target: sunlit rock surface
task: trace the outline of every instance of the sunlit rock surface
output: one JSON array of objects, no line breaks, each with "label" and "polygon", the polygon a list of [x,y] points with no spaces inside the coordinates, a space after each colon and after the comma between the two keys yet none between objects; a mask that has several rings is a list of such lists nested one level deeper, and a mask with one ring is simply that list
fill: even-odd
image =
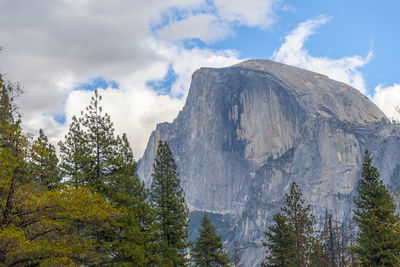
[{"label": "sunlit rock surface", "polygon": [[186,195],[186,199],[191,211],[205,211],[223,215],[215,217],[215,224],[226,226],[220,228],[228,249],[236,238],[242,247],[242,266],[257,266],[263,261],[265,250],[261,244],[263,233],[272,221],[272,215],[279,210],[285,193],[292,181],[298,183],[307,202],[313,205],[313,211],[317,219],[323,220],[328,211],[336,218],[346,220],[352,217],[351,211],[356,183],[359,178],[365,149],[370,149],[374,165],[378,168],[385,183],[394,191],[400,187],[398,176],[400,169],[400,126],[389,123],[384,114],[366,97],[357,90],[343,83],[332,80],[323,75],[267,60],[250,60],[227,68],[201,68],[194,73],[185,106],[173,122],[158,124],[151,136],[139,166],[139,175],[149,185],[151,181],[152,167],[158,140],[167,140],[174,155]]}]

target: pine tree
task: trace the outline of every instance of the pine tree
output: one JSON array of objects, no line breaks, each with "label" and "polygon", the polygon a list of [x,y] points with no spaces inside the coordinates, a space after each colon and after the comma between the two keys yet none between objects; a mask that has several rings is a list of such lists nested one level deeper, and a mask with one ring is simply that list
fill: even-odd
[{"label": "pine tree", "polygon": [[34,178],[32,179],[36,182],[45,186],[49,189],[55,188],[59,185],[61,178],[60,172],[58,166],[58,160],[54,146],[48,142],[48,139],[41,128],[39,132],[39,137],[35,140],[32,146],[29,165],[31,171]]},{"label": "pine tree", "polygon": [[64,142],[60,141],[59,144],[61,162],[60,167],[62,176],[68,179],[68,183],[74,186],[74,187],[87,186],[89,181],[91,180],[88,176],[90,173],[89,165],[90,157],[90,148],[85,138],[85,135],[81,125],[81,119],[77,119],[77,117],[73,115],[71,124],[69,126],[69,131],[65,137]]},{"label": "pine tree", "polygon": [[304,201],[302,197],[302,193],[297,184],[294,181],[291,185],[289,194],[286,194],[284,204],[282,211],[288,219],[291,230],[295,235],[295,250],[297,251],[296,258],[296,266],[306,266],[310,258],[312,250],[313,244],[313,231],[314,217],[311,213],[311,206],[309,205],[305,206]]},{"label": "pine tree", "polygon": [[107,185],[106,190],[112,197],[115,202],[126,211],[126,215],[118,218],[116,228],[112,229],[111,237],[114,242],[115,257],[112,260],[113,264],[123,264],[135,266],[156,266],[160,261],[159,248],[157,242],[159,237],[155,222],[155,212],[147,201],[148,197],[148,193],[145,188],[144,183],[140,181],[137,172],[137,165],[134,160],[132,150],[127,139],[126,134],[123,134],[122,138],[117,137],[117,153],[114,159],[114,166],[116,166],[112,173],[114,183]]},{"label": "pine tree", "polygon": [[[126,153],[122,155],[118,150],[121,146],[121,138],[115,137],[113,124],[109,115],[105,113],[100,105],[101,97],[96,90],[86,110],[81,112],[81,117],[77,118],[74,116],[68,133],[65,138],[65,142],[60,142],[61,165],[64,175],[68,178],[70,178],[73,185],[89,187],[113,201],[114,197],[119,198],[115,194],[121,189],[114,186],[121,186],[121,177],[127,177],[120,174],[127,171],[123,169],[134,169],[136,163],[131,159],[121,159],[121,155],[130,157]],[[129,174],[134,175],[130,170]]]},{"label": "pine tree", "polygon": [[86,110],[81,112],[81,117],[77,118],[74,116],[68,133],[65,138],[65,142],[60,142],[60,151],[62,159],[62,167],[66,175],[72,178],[72,182],[77,185],[91,187],[97,192],[107,194],[105,187],[112,182],[112,172],[115,168],[114,163],[114,158],[116,155],[117,141],[114,135],[114,131],[113,124],[110,117],[107,113],[103,113],[102,107],[100,105],[101,97],[96,90]]},{"label": "pine tree", "polygon": [[160,233],[160,252],[162,256],[162,266],[186,266],[188,262],[186,256],[188,245],[186,241],[188,237],[188,210],[185,203],[185,199],[183,190],[180,185],[180,181],[178,177],[177,168],[171,151],[167,142],[159,141],[155,159],[154,170],[152,174],[151,194],[150,197],[155,209],[157,221]]},{"label": "pine tree", "polygon": [[397,231],[393,231],[394,225],[398,225],[399,219],[398,215],[395,213],[396,207],[392,197],[387,190],[380,179],[379,171],[371,164],[372,160],[368,151],[366,151],[363,164],[362,177],[359,181],[357,189],[358,195],[354,201],[356,206],[355,215],[355,221],[359,227],[359,231],[357,235],[355,250],[363,266],[400,266],[400,235]]},{"label": "pine tree", "polygon": [[199,230],[200,236],[195,240],[195,244],[191,253],[194,260],[195,266],[203,267],[214,266],[229,266],[229,257],[225,252],[221,240],[221,236],[217,235],[215,227],[211,223],[206,214],[204,214],[201,223],[201,227]]},{"label": "pine tree", "polygon": [[91,99],[90,104],[86,107],[86,111],[82,113],[81,125],[87,130],[84,133],[85,142],[88,144],[90,153],[88,163],[89,171],[87,175],[87,179],[88,185],[94,188],[98,192],[104,192],[106,195],[105,187],[107,184],[112,182],[112,172],[115,167],[113,161],[116,154],[117,141],[114,135],[114,128],[110,117],[107,113],[103,113],[103,109],[100,105],[101,97],[96,90],[93,97]]},{"label": "pine tree", "polygon": [[280,212],[274,216],[275,226],[272,226],[266,234],[267,242],[265,242],[265,246],[267,246],[270,256],[267,254],[265,266],[293,266],[309,266],[311,261],[313,245],[313,232],[314,216],[310,213],[311,207],[310,205],[305,206],[302,196],[302,192],[294,181],[291,185],[289,193],[285,194],[284,204]]},{"label": "pine tree", "polygon": [[108,201],[125,212],[120,216],[116,216],[114,221],[107,227],[94,227],[92,234],[97,237],[100,248],[108,250],[109,260],[117,264],[131,264],[135,266],[149,266],[156,264],[159,258],[157,240],[157,233],[155,225],[155,215],[147,200],[148,194],[143,184],[139,179],[136,173],[137,169],[129,143],[125,134],[121,137],[114,135],[114,128],[109,115],[105,113],[100,105],[101,96],[95,91],[89,105],[79,118],[74,117],[65,141],[60,143],[60,148],[63,171],[75,187],[87,187],[98,193],[102,194]]},{"label": "pine tree", "polygon": [[294,246],[295,242],[295,235],[292,231],[291,227],[286,217],[280,213],[276,213],[273,218],[274,218],[275,225],[271,226],[267,232],[265,232],[266,242],[263,242],[263,245],[267,247],[269,254],[266,255],[266,262],[261,265],[267,267],[290,266],[296,266],[295,262],[296,254],[297,253]]}]

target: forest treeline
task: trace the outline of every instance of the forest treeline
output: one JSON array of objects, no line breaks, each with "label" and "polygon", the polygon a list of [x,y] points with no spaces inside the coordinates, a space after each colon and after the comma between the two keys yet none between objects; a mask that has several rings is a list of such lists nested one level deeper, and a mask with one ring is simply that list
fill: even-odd
[{"label": "forest treeline", "polygon": [[[151,187],[147,189],[137,174],[137,166],[126,135],[116,136],[111,118],[101,107],[101,96],[95,91],[88,106],[77,116],[72,117],[68,132],[63,140],[59,142],[59,154],[41,129],[36,139],[21,130],[21,118],[15,100],[21,93],[20,86],[4,80],[0,74],[0,266],[239,266],[241,249],[237,241],[233,241],[233,254],[230,258],[225,251],[220,237],[205,213],[202,219],[197,239],[189,243],[188,212],[173,155],[166,141],[159,141],[153,167]],[[293,182],[279,212],[273,216],[274,224],[267,230],[263,244],[266,248],[264,266],[400,266],[400,227],[394,199],[380,180],[378,171],[372,164],[370,154],[366,151],[361,178],[358,183],[354,219],[347,223],[337,222],[329,213],[323,222],[317,222],[312,214],[310,205],[306,205],[299,186]]]},{"label": "forest treeline", "polygon": [[[114,134],[114,128],[110,116],[101,108],[101,98],[96,91],[86,109],[77,116],[72,117],[68,132],[63,140],[59,142],[59,154],[41,129],[36,139],[21,130],[21,118],[14,100],[22,93],[20,87],[5,80],[0,75],[0,266],[187,266],[193,264],[197,266],[227,266],[229,259],[222,246],[221,237],[216,234],[216,230],[205,214],[199,231],[200,235],[193,244],[188,242],[188,211],[173,157],[167,143],[159,141],[152,176],[151,188],[147,190],[137,174],[137,166],[126,135],[119,136]],[[189,249],[193,250],[189,256]]]},{"label": "forest treeline", "polygon": [[311,205],[305,205],[301,190],[295,182],[291,183],[290,190],[285,196],[283,205],[280,211],[273,216],[274,223],[265,234],[265,241],[263,245],[268,249],[263,266],[302,266],[329,267],[362,266],[400,266],[400,236],[399,217],[396,211],[396,204],[392,195],[388,192],[381,179],[378,170],[373,166],[370,154],[366,150],[363,164],[362,177],[358,182],[357,195],[354,199],[355,208],[354,213],[354,218],[345,223],[334,220],[331,214],[327,214],[320,231],[315,231],[317,223],[311,212]]}]

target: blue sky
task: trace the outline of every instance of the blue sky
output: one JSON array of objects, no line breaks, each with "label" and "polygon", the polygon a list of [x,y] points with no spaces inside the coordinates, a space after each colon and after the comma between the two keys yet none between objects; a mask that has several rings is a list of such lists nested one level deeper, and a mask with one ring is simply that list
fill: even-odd
[{"label": "blue sky", "polygon": [[332,0],[324,1],[310,0],[306,1],[282,1],[281,5],[286,6],[285,11],[282,7],[276,13],[276,23],[269,29],[264,30],[257,27],[240,26],[236,27],[233,35],[223,40],[214,43],[208,46],[214,49],[231,49],[239,51],[241,56],[247,58],[259,58],[270,59],[274,51],[279,47],[283,37],[295,28],[300,23],[323,15],[331,20],[318,28],[317,32],[308,40],[305,46],[312,56],[320,57],[339,58],[354,55],[366,56],[372,50],[373,56],[370,62],[362,68],[365,77],[368,93],[372,94],[375,87],[380,84],[389,85],[400,81],[400,69],[395,67],[400,60],[400,54],[399,49],[400,35],[395,32],[400,28],[400,19],[398,13],[400,9],[400,1],[369,0],[361,1],[354,1]]},{"label": "blue sky", "polygon": [[400,1],[392,0],[317,1],[261,0],[129,0],[109,1],[83,0],[1,0],[0,6],[0,70],[10,80],[20,82],[26,92],[20,99],[24,130],[35,134],[42,127],[55,144],[65,134],[72,115],[77,114],[87,105],[93,90],[98,89],[103,96],[103,108],[111,115],[118,133],[126,132],[137,156],[141,156],[151,132],[159,122],[172,121],[184,104],[193,71],[200,67],[221,67],[228,66],[249,58],[270,59],[326,74],[330,77],[350,84],[366,95],[391,118],[400,118],[394,108],[400,103],[400,72],[397,64],[400,60],[398,31],[400,24]]}]

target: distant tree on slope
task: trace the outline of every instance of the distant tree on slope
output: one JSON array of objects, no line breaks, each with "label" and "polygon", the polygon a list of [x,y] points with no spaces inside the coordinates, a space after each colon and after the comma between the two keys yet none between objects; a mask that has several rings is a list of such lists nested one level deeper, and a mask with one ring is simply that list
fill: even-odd
[{"label": "distant tree on slope", "polygon": [[284,204],[280,212],[274,216],[275,225],[269,228],[269,230],[265,234],[266,240],[263,245],[267,247],[266,261],[262,266],[309,266],[311,261],[313,245],[313,230],[314,218],[311,212],[311,206],[309,205],[305,206],[301,191],[296,183],[292,182],[289,193],[285,194]]},{"label": "distant tree on slope", "polygon": [[377,169],[371,164],[372,160],[368,150],[365,154],[362,173],[362,178],[359,180],[357,189],[358,195],[354,200],[356,207],[354,219],[360,229],[357,235],[355,250],[363,266],[400,266],[400,233],[393,228],[399,223],[399,216],[395,213],[396,207],[393,199],[380,179],[380,175]]},{"label": "distant tree on slope", "polygon": [[233,243],[232,261],[234,267],[238,267],[241,259],[241,250],[240,245],[238,240],[235,240]]},{"label": "distant tree on slope", "polygon": [[217,235],[215,227],[211,223],[206,214],[204,214],[201,223],[201,227],[199,230],[200,235],[195,241],[195,243],[191,253],[194,260],[195,266],[203,267],[210,266],[229,266],[229,257],[225,252],[221,240],[221,236]]},{"label": "distant tree on slope", "polygon": [[354,225],[351,220],[345,223],[332,219],[332,214],[327,214],[323,227],[316,238],[314,256],[314,262],[318,263],[317,266],[331,267],[342,266],[352,266],[356,263],[356,258],[352,248],[355,243],[354,232]]}]

